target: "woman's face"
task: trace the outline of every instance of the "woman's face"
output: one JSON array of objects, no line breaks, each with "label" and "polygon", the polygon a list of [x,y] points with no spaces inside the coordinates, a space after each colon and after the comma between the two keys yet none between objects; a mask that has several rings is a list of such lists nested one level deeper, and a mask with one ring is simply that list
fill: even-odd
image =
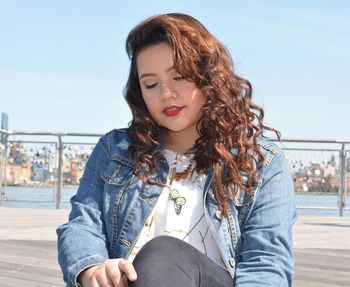
[{"label": "woman's face", "polygon": [[186,133],[190,132],[196,133],[196,125],[200,118],[202,113],[202,109],[205,102],[205,98],[201,90],[197,88],[194,82],[187,81],[174,69],[173,50],[171,46],[166,43],[161,43],[149,47],[141,51],[137,58],[137,67],[140,85],[144,101],[150,113],[154,119],[159,124],[169,130],[169,132]]}]

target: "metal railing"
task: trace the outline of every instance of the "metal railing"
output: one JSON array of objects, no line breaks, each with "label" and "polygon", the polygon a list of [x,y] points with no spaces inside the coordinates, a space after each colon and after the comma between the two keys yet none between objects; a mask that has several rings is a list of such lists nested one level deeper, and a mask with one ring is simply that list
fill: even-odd
[{"label": "metal railing", "polygon": [[[23,202],[52,203],[58,209],[64,204],[68,203],[70,197],[75,193],[86,162],[100,134],[73,133],[25,132],[12,132],[0,129],[2,136],[2,141],[0,145],[0,202]],[[293,139],[283,139],[282,143],[277,143],[283,149],[291,168],[293,175],[297,208],[306,209],[338,210],[341,217],[345,211],[350,210],[346,205],[346,201],[350,186],[350,153],[346,148],[350,143],[350,141]],[[92,138],[92,142],[82,142],[82,138]]]},{"label": "metal railing", "polygon": [[[0,133],[4,136],[1,145],[1,149],[0,164],[1,168],[0,179],[1,186],[0,195],[0,202],[4,200],[8,200],[7,196],[8,182],[10,177],[8,173],[9,169],[9,161],[11,158],[14,162],[14,156],[10,149],[13,147],[17,157],[20,157],[27,154],[23,151],[21,151],[18,145],[33,144],[55,144],[56,153],[56,158],[53,163],[54,167],[53,180],[47,180],[46,176],[41,179],[45,181],[43,185],[39,179],[39,185],[36,180],[32,180],[32,175],[30,182],[22,180],[19,181],[14,178],[10,184],[17,187],[27,187],[29,186],[34,187],[47,188],[52,187],[54,191],[56,208],[60,208],[64,177],[63,171],[64,157],[63,153],[65,149],[65,146],[77,144],[82,145],[95,145],[91,143],[86,143],[64,142],[62,138],[68,138],[77,137],[81,138],[92,137],[96,138],[101,136],[101,134],[87,133],[62,133],[40,132],[12,132],[0,129]],[[18,137],[16,136],[37,137],[48,137],[56,139],[56,141],[39,141],[17,140],[11,140],[11,137]],[[21,199],[17,195],[17,198],[12,198],[12,201],[20,201]],[[34,161],[33,157],[27,160],[33,163]],[[23,162],[18,164],[18,166],[22,167]],[[25,200],[30,201],[27,197]],[[38,201],[46,201],[44,200],[37,200]],[[13,162],[12,165],[16,165]]]},{"label": "metal railing", "polygon": [[[350,188],[350,154],[348,150],[346,150],[346,146],[350,144],[350,141],[328,140],[324,140],[284,139],[282,148],[288,159],[294,152],[299,152],[299,155],[293,157],[301,158],[305,158],[309,157],[309,172],[312,171],[312,166],[315,166],[314,171],[318,171],[319,175],[311,174],[311,178],[318,179],[318,185],[313,185],[311,194],[323,196],[325,204],[321,206],[316,206],[311,202],[308,204],[297,204],[297,208],[302,209],[314,209],[335,210],[339,210],[339,215],[343,217],[344,211],[350,210],[346,205],[347,194],[349,194]],[[295,186],[295,191],[298,196],[299,192],[296,180],[301,179],[297,172],[292,170]],[[334,148],[306,148],[304,145],[332,145]],[[285,144],[303,145],[302,147],[285,147]],[[307,154],[307,156],[300,156],[300,152]],[[315,158],[315,154],[319,156],[318,161]],[[328,154],[327,161],[324,160],[326,154]],[[336,193],[337,197],[330,197],[330,195],[335,195]],[[306,177],[310,180],[310,174]],[[293,163],[289,165],[293,168]],[[304,196],[305,201],[306,196]]]}]

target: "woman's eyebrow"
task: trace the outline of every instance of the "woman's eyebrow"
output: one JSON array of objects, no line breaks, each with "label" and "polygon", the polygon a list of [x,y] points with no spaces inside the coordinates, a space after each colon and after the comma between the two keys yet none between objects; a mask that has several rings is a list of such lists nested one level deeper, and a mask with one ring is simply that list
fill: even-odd
[{"label": "woman's eyebrow", "polygon": [[[145,77],[154,76],[158,75],[155,73],[146,73],[142,74],[139,78],[139,80],[140,80]],[[167,72],[174,70],[174,66],[172,66],[168,68],[164,71]]]}]

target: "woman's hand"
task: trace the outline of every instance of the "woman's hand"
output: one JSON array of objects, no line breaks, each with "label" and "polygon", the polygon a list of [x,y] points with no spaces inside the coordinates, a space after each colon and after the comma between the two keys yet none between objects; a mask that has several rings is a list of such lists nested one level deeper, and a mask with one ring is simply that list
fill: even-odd
[{"label": "woman's hand", "polygon": [[124,259],[109,259],[105,261],[100,265],[90,267],[81,272],[79,276],[79,282],[85,287],[128,287],[128,280],[133,281],[137,280],[137,275],[132,263],[131,263]]}]

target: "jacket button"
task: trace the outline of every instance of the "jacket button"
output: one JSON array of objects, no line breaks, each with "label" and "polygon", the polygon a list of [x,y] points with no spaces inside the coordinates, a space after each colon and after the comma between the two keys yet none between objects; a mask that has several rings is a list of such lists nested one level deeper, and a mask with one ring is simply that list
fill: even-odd
[{"label": "jacket button", "polygon": [[129,247],[130,245],[130,241],[129,241],[125,239],[121,239],[121,242],[125,245]]},{"label": "jacket button", "polygon": [[223,218],[222,213],[220,210],[217,210],[215,214],[217,218],[221,220]]},{"label": "jacket button", "polygon": [[233,268],[235,266],[235,262],[234,258],[230,258],[229,261],[229,265]]}]

